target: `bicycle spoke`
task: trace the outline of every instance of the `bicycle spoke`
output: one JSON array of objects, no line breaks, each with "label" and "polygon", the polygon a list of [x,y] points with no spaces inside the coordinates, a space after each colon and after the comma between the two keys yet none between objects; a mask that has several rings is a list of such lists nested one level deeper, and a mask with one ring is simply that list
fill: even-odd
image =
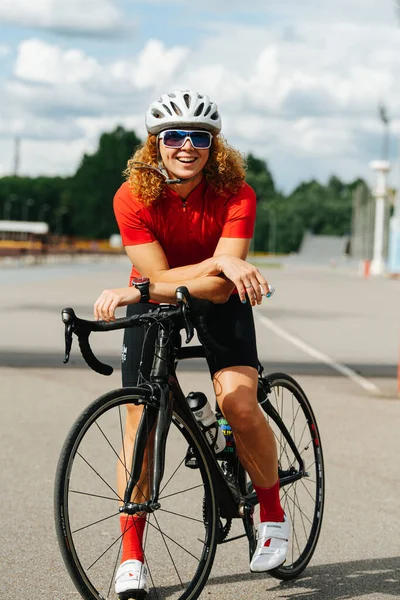
[{"label": "bicycle spoke", "polygon": [[[151,523],[149,521],[149,525],[151,525],[154,529],[158,530],[161,534],[167,538],[176,545],[193,558],[194,558],[198,563],[200,559],[194,555],[175,540],[168,535],[160,529],[156,527]],[[154,517],[155,513],[153,513]]]},{"label": "bicycle spoke", "polygon": [[121,442],[122,451],[124,459],[123,463],[125,474],[126,483],[128,483],[128,473],[130,478],[130,474],[127,468],[126,453],[125,454],[124,434],[122,420],[121,410],[121,406],[119,405],[118,407],[119,425],[120,430]]},{"label": "bicycle spoke", "polygon": [[203,521],[201,520],[186,516],[187,515],[182,515],[182,514],[171,511],[161,508],[160,507],[160,512],[163,512],[171,514],[175,516],[187,519],[203,524]]},{"label": "bicycle spoke", "polygon": [[114,567],[113,572],[111,577],[109,586],[108,591],[108,596],[110,595],[117,569],[117,566],[120,558],[122,546],[122,537],[121,539],[120,546],[117,555],[116,560],[114,564]]},{"label": "bicycle spoke", "polygon": [[[307,535],[306,529],[305,525],[302,512],[300,509],[299,514],[300,512],[300,518],[302,522],[304,533],[306,537]],[[297,505],[299,505],[299,501],[298,499],[297,492],[295,489],[294,494],[297,501]]]},{"label": "bicycle spoke", "polygon": [[118,494],[107,482],[85,458],[78,452],[77,453],[77,454],[93,471],[105,484],[117,497],[122,503],[122,500]]},{"label": "bicycle spoke", "polygon": [[160,496],[159,500],[161,501],[176,495],[185,493],[193,490],[196,489],[202,488],[203,486],[199,484],[190,488],[185,489],[177,492],[175,492],[166,496]]},{"label": "bicycle spoke", "polygon": [[182,459],[182,460],[173,472],[169,479],[168,480],[160,491],[160,494],[163,494],[162,493],[175,475],[184,462],[185,458]]},{"label": "bicycle spoke", "polygon": [[[301,446],[303,437],[306,431],[309,431],[309,426],[307,422],[305,422],[302,434],[300,439],[296,444],[297,448],[299,448]],[[305,449],[310,446],[309,445],[308,443],[308,446],[306,445]]]},{"label": "bicycle spoke", "polygon": [[162,538],[173,565],[176,573],[180,582],[182,589],[184,588],[182,580],[176,566],[174,559],[173,559],[169,548],[167,543],[166,543],[164,534],[161,530],[156,516],[154,513],[154,517],[156,522]]},{"label": "bicycle spoke", "polygon": [[117,502],[121,501],[118,499],[120,498],[113,498],[91,493],[75,490],[70,490],[68,491],[72,494],[78,494],[91,497],[109,500]]},{"label": "bicycle spoke", "polygon": [[103,522],[112,518],[116,516],[119,516],[120,513],[119,512],[117,513],[113,513],[113,514],[103,518],[81,527],[73,531],[72,530],[72,534],[75,534],[79,532],[95,525],[99,523]]},{"label": "bicycle spoke", "polygon": [[[308,517],[306,513],[301,509],[300,505],[296,504],[295,500],[290,496],[288,496],[288,500],[290,500],[290,501],[302,514],[309,522],[311,525],[312,523],[312,522]],[[295,491],[294,492],[295,494]]]},{"label": "bicycle spoke", "polygon": [[113,547],[116,543],[122,539],[123,535],[122,533],[115,541],[111,543],[104,552],[87,568],[88,571],[93,568],[94,565]]},{"label": "bicycle spoke", "polygon": [[130,475],[129,471],[127,469],[126,463],[124,464],[119,455],[105,434],[100,426],[97,421],[95,423],[97,427],[105,439],[108,444],[120,463],[121,463],[125,470]]},{"label": "bicycle spoke", "polygon": [[[152,406],[148,407],[149,424],[143,419],[141,430],[143,437],[141,444],[131,443],[125,435],[124,406],[115,394],[115,404],[103,409],[104,396],[88,417],[83,430],[81,421],[77,430],[76,445],[67,460],[59,503],[60,508],[66,495],[68,500],[61,515],[65,514],[68,536],[65,542],[70,558],[71,569],[82,578],[82,589],[95,600],[117,598],[113,588],[121,557],[129,547],[124,544],[140,536],[148,583],[152,588],[151,597],[157,600],[177,599],[192,585],[197,590],[204,586],[206,572],[213,560],[217,542],[216,531],[218,526],[217,511],[210,472],[203,467],[204,457],[192,432],[177,412],[173,412],[172,429],[176,432],[166,441],[164,470],[158,498],[163,505],[153,513],[145,513],[146,523],[145,528],[137,527],[137,535],[131,528],[137,525],[137,520],[126,514],[125,528],[118,505],[123,501],[138,449],[143,448],[143,465],[136,467],[140,475],[134,483],[130,501],[134,503],[147,502],[153,495],[155,455],[153,447],[154,426],[148,436]],[[199,470],[183,469],[187,447],[193,443],[199,464]],[[204,518],[203,493],[206,498],[206,524]]]},{"label": "bicycle spoke", "polygon": [[150,516],[149,514],[149,519],[147,519],[147,525],[146,529],[144,542],[143,547],[143,552],[145,560],[147,564],[149,574],[152,585],[152,587],[156,594],[157,598],[159,598],[158,590],[153,577],[152,570],[149,565],[149,560],[147,554],[146,555],[145,550],[147,543],[148,534],[149,528],[149,524]]}]

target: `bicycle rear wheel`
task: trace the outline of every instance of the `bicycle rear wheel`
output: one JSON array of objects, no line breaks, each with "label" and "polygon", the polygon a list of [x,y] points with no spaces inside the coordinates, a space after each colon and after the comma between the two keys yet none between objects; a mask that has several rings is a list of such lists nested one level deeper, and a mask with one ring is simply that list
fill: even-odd
[{"label": "bicycle rear wheel", "polygon": [[[268,395],[268,399],[281,418],[294,442],[304,462],[305,475],[298,480],[280,488],[281,504],[291,523],[291,534],[287,559],[283,566],[268,572],[274,577],[284,580],[294,579],[304,570],[311,559],[316,547],[322,523],[324,504],[325,479],[322,449],[317,424],[310,404],[300,385],[291,376],[281,373],[274,373],[266,376],[271,391]],[[299,464],[285,437],[274,421],[265,413],[266,401],[261,403],[265,415],[274,433],[277,443],[279,471],[287,474],[292,469],[299,470]],[[255,513],[255,522],[259,520],[259,510],[257,506]]]},{"label": "bicycle rear wheel", "polygon": [[[116,571],[120,563],[122,540],[119,521],[119,507],[122,501],[116,490],[116,469],[118,461],[122,461],[128,477],[132,458],[122,452],[126,407],[133,404],[148,406],[148,402],[139,388],[124,388],[104,395],[92,403],[75,422],[63,446],[57,469],[55,485],[55,518],[58,540],[67,569],[77,589],[85,600],[116,600],[114,581]],[[199,447],[195,434],[185,423],[175,408],[167,441],[165,457],[165,472],[160,491],[160,509],[148,515],[143,542],[145,558],[149,574],[149,599],[195,600],[203,589],[212,566],[216,548],[218,525],[216,501],[207,462]],[[199,467],[195,470],[186,468],[184,462],[188,444],[193,448]]]}]

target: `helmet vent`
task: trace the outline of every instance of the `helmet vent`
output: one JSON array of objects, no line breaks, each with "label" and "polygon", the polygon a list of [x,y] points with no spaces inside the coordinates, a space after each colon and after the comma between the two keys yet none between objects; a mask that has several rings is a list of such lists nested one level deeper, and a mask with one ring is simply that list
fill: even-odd
[{"label": "helmet vent", "polygon": [[195,112],[194,115],[196,117],[201,115],[204,108],[204,102],[202,102],[198,107]]},{"label": "helmet vent", "polygon": [[168,114],[172,116],[172,113],[170,109],[166,104],[162,104],[163,108],[168,112]]},{"label": "helmet vent", "polygon": [[182,112],[178,105],[177,105],[173,102],[171,102],[171,106],[172,108],[178,116],[182,116]]},{"label": "helmet vent", "polygon": [[169,128],[183,129],[188,128],[203,129],[213,134],[219,134],[221,130],[221,119],[218,106],[209,99],[208,95],[199,93],[190,89],[182,89],[163,94],[159,100],[151,103],[146,113],[145,121],[147,132],[150,134],[158,135],[160,132]]}]

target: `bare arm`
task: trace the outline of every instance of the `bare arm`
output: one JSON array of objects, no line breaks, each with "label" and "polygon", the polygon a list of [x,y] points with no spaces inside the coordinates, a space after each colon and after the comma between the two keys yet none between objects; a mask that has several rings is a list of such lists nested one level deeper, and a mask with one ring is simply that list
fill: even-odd
[{"label": "bare arm", "polygon": [[[159,302],[176,303],[176,289],[181,285],[185,285],[188,289],[191,295],[198,298],[210,300],[216,304],[226,302],[230,295],[234,287],[233,283],[219,276],[202,279],[191,279],[176,283],[168,282],[158,282],[150,283],[150,295],[151,299]],[[117,307],[139,302],[141,297],[140,292],[136,287],[132,286],[127,288],[122,288],[110,290],[104,290],[95,303],[94,308],[94,314],[95,318],[107,321],[115,320],[115,310]]]},{"label": "bare arm", "polygon": [[[227,301],[236,285],[240,298],[244,303],[247,296],[253,306],[257,303],[261,303],[263,293],[269,293],[268,283],[255,267],[244,260],[247,256],[250,243],[250,239],[243,239],[221,238],[218,244],[213,257],[197,264],[174,269],[170,269],[165,255],[159,243],[155,242],[130,247],[126,251],[140,274],[150,278],[150,299],[160,302],[175,302],[175,290],[181,285],[187,286],[191,295],[204,299],[208,299],[215,303],[223,303]],[[108,321],[114,319],[114,314],[116,307],[138,302],[140,298],[140,292],[133,287],[110,290],[104,290],[95,303],[94,312],[96,318]]]},{"label": "bare arm", "polygon": [[151,281],[178,282],[189,279],[194,279],[202,277],[207,277],[211,275],[217,275],[221,272],[216,268],[215,258],[211,257],[199,263],[170,269],[164,252],[159,242],[156,241],[151,243],[134,246],[129,246],[125,247],[126,252],[131,261],[142,275],[149,277]]},{"label": "bare arm", "polygon": [[126,252],[131,261],[142,275],[149,277],[151,281],[166,282],[180,282],[184,280],[220,275],[223,271],[217,257],[226,254],[245,260],[247,256],[251,240],[238,238],[221,238],[218,244],[213,256],[199,263],[170,269],[165,254],[160,245],[157,241],[147,244],[125,247]]}]

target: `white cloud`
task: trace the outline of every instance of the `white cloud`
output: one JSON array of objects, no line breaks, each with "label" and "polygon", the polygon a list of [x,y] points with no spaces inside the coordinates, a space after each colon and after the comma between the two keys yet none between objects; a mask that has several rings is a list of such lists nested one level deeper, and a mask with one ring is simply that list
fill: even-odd
[{"label": "white cloud", "polygon": [[3,0],[0,4],[0,22],[10,23],[18,25],[54,30],[85,32],[107,32],[115,29],[122,24],[122,16],[115,6],[114,0],[70,0],[66,2],[62,0]]},{"label": "white cloud", "polygon": [[86,56],[82,51],[74,49],[63,51],[60,47],[48,44],[38,39],[24,40],[20,45],[17,59],[15,67],[15,73],[17,77],[34,82],[50,84],[61,84],[65,85],[87,81],[96,76],[101,70],[97,61],[93,58]]},{"label": "white cloud", "polygon": [[149,39],[143,49],[135,59],[118,61],[111,65],[110,70],[111,75],[118,80],[127,79],[139,90],[167,84],[177,71],[182,65],[189,52],[187,48],[177,46],[169,49],[167,49],[159,40]]},{"label": "white cloud", "polygon": [[[297,180],[335,172],[340,176],[351,178],[368,173],[368,163],[379,151],[382,129],[377,113],[377,104],[382,99],[388,103],[390,116],[397,117],[397,99],[400,95],[400,81],[397,77],[400,33],[395,23],[385,22],[373,29],[364,12],[358,20],[347,21],[352,10],[340,0],[335,20],[332,6],[318,9],[316,0],[310,3],[317,8],[313,20],[308,9],[289,0],[283,5],[272,0],[267,6],[276,12],[291,11],[299,20],[284,26],[242,25],[215,20],[209,27],[208,35],[192,47],[168,46],[158,39],[149,39],[137,54],[127,58],[115,58],[102,62],[78,49],[65,49],[36,39],[26,40],[20,45],[15,66],[15,78],[9,80],[3,90],[2,116],[0,120],[0,135],[11,135],[13,131],[32,138],[50,137],[53,126],[55,136],[69,140],[70,153],[86,145],[95,148],[98,134],[121,124],[144,136],[144,114],[148,104],[162,93],[179,87],[197,89],[208,94],[220,105],[223,121],[223,131],[229,142],[246,152],[250,150],[269,161],[279,184],[287,188],[295,184]],[[38,157],[32,156],[29,166],[31,172],[44,168]],[[57,158],[46,154],[43,144],[41,150],[44,163],[54,164]],[[392,131],[400,131],[400,121],[393,120]],[[372,13],[376,15],[370,0],[365,1]],[[323,13],[326,18],[322,28]]]}]

